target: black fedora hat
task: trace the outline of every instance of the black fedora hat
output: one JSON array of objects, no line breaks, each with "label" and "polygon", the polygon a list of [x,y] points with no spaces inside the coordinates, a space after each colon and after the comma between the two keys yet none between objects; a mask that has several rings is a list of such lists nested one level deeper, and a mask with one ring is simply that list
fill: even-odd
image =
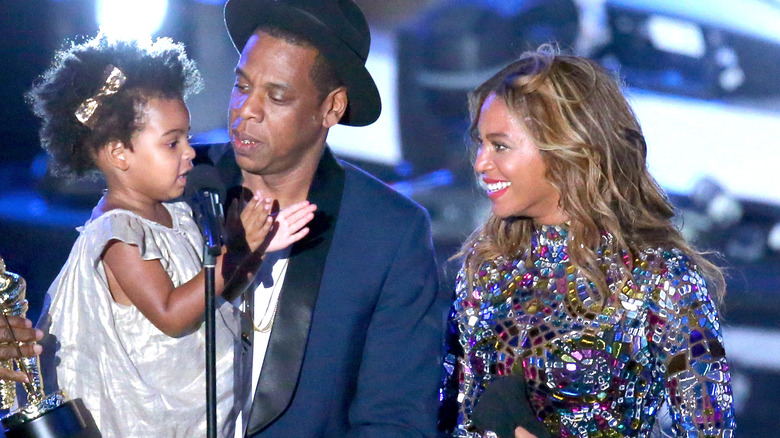
[{"label": "black fedora hat", "polygon": [[379,116],[381,109],[381,100],[375,83],[365,66],[370,46],[370,32],[363,13],[352,0],[228,0],[224,9],[226,27],[234,45],[240,54],[248,40],[259,26],[267,25],[281,29],[303,37],[319,50],[331,63],[347,88],[349,103],[345,114],[339,123],[354,126],[363,126],[374,122]]}]

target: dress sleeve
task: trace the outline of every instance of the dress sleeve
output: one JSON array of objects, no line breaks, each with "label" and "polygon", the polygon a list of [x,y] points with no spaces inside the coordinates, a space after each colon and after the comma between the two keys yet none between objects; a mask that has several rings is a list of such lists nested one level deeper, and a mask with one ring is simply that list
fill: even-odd
[{"label": "dress sleeve", "polygon": [[678,437],[704,436],[709,437],[731,437],[735,428],[733,402],[729,369],[723,344],[723,338],[716,307],[707,289],[705,282],[688,256],[672,250],[656,282],[656,290],[660,307],[659,316],[652,331],[658,338],[665,370],[667,400],[675,432]]},{"label": "dress sleeve", "polygon": [[88,237],[92,241],[86,246],[96,252],[91,255],[92,260],[100,259],[108,243],[114,239],[138,247],[143,260],[165,259],[165,255],[149,223],[129,212],[121,210],[115,210],[98,219]]},{"label": "dress sleeve", "polygon": [[[465,262],[457,277],[456,294],[451,317],[455,326],[459,333],[459,344],[462,349],[454,365],[452,378],[458,380],[458,388],[457,401],[459,407],[456,426],[454,432],[454,437],[474,438],[483,436],[472,427],[471,413],[478,396],[484,388],[486,379],[489,378],[489,364],[494,361],[495,351],[493,347],[495,339],[495,334],[490,326],[486,323],[481,314],[481,303],[483,299],[490,299],[490,294],[485,286],[475,279],[468,278]],[[478,295],[481,299],[476,299],[474,295]]]}]

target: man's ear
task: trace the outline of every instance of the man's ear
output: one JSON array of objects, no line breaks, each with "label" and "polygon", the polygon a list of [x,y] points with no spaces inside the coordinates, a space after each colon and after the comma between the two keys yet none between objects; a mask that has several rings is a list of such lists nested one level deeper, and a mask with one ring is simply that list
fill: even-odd
[{"label": "man's ear", "polygon": [[104,145],[100,152],[109,165],[123,171],[128,169],[129,165],[127,158],[128,149],[125,146],[123,142],[115,140]]},{"label": "man's ear", "polygon": [[326,129],[338,124],[345,112],[348,102],[347,91],[346,87],[341,86],[331,91],[323,102],[323,109],[326,111],[323,120],[323,125]]}]

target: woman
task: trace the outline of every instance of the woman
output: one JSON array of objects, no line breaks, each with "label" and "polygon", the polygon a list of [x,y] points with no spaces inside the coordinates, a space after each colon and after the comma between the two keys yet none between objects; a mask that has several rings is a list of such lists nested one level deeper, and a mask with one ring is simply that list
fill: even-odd
[{"label": "woman", "polygon": [[[674,210],[646,168],[646,147],[639,124],[614,79],[594,62],[580,57],[561,55],[544,46],[506,67],[470,94],[471,135],[478,149],[474,166],[492,203],[492,215],[463,245],[453,313],[464,354],[459,359],[459,417],[455,436],[477,437],[494,435],[474,425],[472,414],[483,391],[500,377],[523,374],[532,411],[554,437],[646,437],[651,433],[659,407],[667,401],[676,436],[732,436],[735,426],[729,373],[714,298],[722,298],[726,286],[719,270],[689,246],[670,221]],[[529,436],[521,427],[516,436]]]}]

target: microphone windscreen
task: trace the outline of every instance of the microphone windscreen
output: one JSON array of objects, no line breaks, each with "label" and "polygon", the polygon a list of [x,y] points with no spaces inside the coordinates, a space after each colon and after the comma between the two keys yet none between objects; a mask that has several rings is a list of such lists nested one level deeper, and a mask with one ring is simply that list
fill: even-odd
[{"label": "microphone windscreen", "polygon": [[203,163],[195,166],[188,174],[185,188],[184,197],[192,209],[194,218],[202,232],[208,255],[218,255],[224,240],[223,224],[224,220],[224,213],[222,205],[224,201],[226,191],[218,170],[212,165]]},{"label": "microphone windscreen", "polygon": [[218,199],[225,200],[226,190],[225,186],[222,182],[220,174],[216,167],[210,164],[202,163],[194,166],[192,170],[187,175],[187,183],[185,187],[184,196],[186,200],[191,201],[198,192],[206,190],[220,194]]}]

